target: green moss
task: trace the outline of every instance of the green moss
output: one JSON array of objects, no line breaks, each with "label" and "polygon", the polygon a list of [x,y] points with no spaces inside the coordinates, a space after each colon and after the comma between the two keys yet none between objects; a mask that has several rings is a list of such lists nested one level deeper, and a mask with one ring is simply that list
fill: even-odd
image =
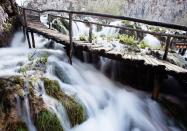
[{"label": "green moss", "polygon": [[18,131],[28,131],[28,130],[25,125],[25,127],[21,126],[23,127],[19,127],[15,130]]},{"label": "green moss", "polygon": [[36,127],[38,130],[39,131],[63,131],[63,127],[62,129],[60,122],[55,114],[52,113],[47,110],[44,110],[40,111],[37,115],[35,122]]},{"label": "green moss", "polygon": [[21,122],[16,122],[14,123],[7,123],[6,127],[5,128],[6,131],[28,131],[28,130],[25,123]]},{"label": "green moss", "polygon": [[120,43],[128,45],[133,45],[137,44],[137,42],[134,36],[124,35],[119,35],[119,37]]},{"label": "green moss", "polygon": [[146,43],[144,42],[146,41],[141,41],[140,44],[140,48],[142,49],[146,49],[144,48],[148,47]]},{"label": "green moss", "polygon": [[85,122],[85,113],[84,109],[81,104],[79,104],[76,100],[75,102],[75,98],[73,98],[67,95],[62,91],[61,90],[59,85],[57,81],[54,81],[44,78],[44,84],[46,91],[47,94],[53,97],[62,102],[63,106],[66,108],[68,115],[69,118],[72,125],[73,126],[78,125],[76,124],[81,124],[84,120]]},{"label": "green moss", "polygon": [[52,27],[58,30],[58,31],[63,33],[64,34],[68,34],[68,28],[65,26],[67,26],[66,22],[59,19],[55,19],[53,23],[52,22]]},{"label": "green moss", "polygon": [[0,78],[0,108],[1,112],[8,113],[9,113],[11,109],[14,105],[14,101],[12,100],[16,99],[14,97],[15,94],[18,94],[18,90],[20,90],[16,88],[19,86],[21,88],[23,88],[24,83],[23,79],[22,79],[18,77],[12,77],[8,78]]},{"label": "green moss", "polygon": [[10,23],[12,23],[11,20],[8,20],[3,24],[4,32],[8,33],[12,32],[13,25]]},{"label": "green moss", "polygon": [[81,41],[86,41],[87,40],[86,36],[80,36],[79,39]]}]

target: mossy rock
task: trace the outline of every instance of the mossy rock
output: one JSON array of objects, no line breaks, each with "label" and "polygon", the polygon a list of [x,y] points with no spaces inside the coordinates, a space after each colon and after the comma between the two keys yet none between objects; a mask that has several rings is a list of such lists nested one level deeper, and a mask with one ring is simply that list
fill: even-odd
[{"label": "mossy rock", "polygon": [[45,109],[45,110],[40,111],[37,115],[36,119],[35,120],[35,124],[38,131],[63,131],[63,128],[62,128],[59,120],[55,114]]},{"label": "mossy rock", "polygon": [[53,23],[52,22],[52,27],[58,30],[58,31],[63,33],[64,34],[68,34],[69,31],[68,30],[67,26],[68,26],[66,22],[61,20],[62,19],[55,19]]},{"label": "mossy rock", "polygon": [[25,123],[21,122],[17,122],[15,123],[8,123],[6,126],[5,130],[8,131],[28,131],[28,130]]},{"label": "mossy rock", "polygon": [[46,92],[48,95],[53,97],[58,100],[62,102],[63,105],[67,111],[68,116],[71,123],[72,127],[78,124],[80,124],[85,121],[85,115],[86,117],[85,112],[83,106],[74,99],[76,98],[71,98],[73,97],[67,95],[61,90],[58,82],[53,80],[50,80],[46,78],[44,78],[44,84]]},{"label": "mossy rock", "polygon": [[[19,77],[11,77],[7,78],[0,78],[0,106],[1,110],[5,113],[8,113],[11,109],[16,107],[15,96],[15,94],[18,94],[20,88],[23,88],[24,86],[24,80]],[[19,90],[18,88],[16,87],[19,87]]]}]

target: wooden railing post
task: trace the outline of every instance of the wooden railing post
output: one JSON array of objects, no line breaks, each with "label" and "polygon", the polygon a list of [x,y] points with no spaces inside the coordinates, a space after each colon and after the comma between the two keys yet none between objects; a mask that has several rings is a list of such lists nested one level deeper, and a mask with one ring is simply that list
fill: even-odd
[{"label": "wooden railing post", "polygon": [[73,38],[72,25],[73,18],[73,14],[71,11],[69,14],[69,36],[70,44],[68,53],[69,59],[69,63],[72,64],[72,60],[73,46]]},{"label": "wooden railing post", "polygon": [[89,26],[89,42],[92,43],[92,33],[93,27],[92,29],[92,24],[89,24],[90,28]]},{"label": "wooden railing post", "polygon": [[24,21],[24,25],[27,29],[27,21],[26,12],[24,8],[23,9],[23,15]]},{"label": "wooden railing post", "polygon": [[49,29],[51,29],[51,22],[50,19],[51,21],[50,15],[49,13],[48,15],[48,19]]},{"label": "wooden railing post", "polygon": [[169,35],[166,40],[166,44],[165,51],[163,58],[163,60],[166,60],[167,58],[169,48],[171,40],[171,37]]}]

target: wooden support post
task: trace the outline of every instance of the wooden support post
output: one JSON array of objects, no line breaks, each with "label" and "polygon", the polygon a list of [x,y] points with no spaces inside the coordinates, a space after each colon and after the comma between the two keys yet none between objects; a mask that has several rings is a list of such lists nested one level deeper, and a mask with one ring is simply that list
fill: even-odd
[{"label": "wooden support post", "polygon": [[22,28],[24,36],[25,38],[26,33],[26,29],[23,25]]},{"label": "wooden support post", "polygon": [[32,44],[32,47],[35,48],[35,42],[34,37],[34,33],[31,31]]},{"label": "wooden support post", "polygon": [[89,29],[89,42],[92,43],[92,33],[93,27],[92,29],[92,24],[88,25],[90,26]]},{"label": "wooden support post", "polygon": [[157,101],[159,99],[160,89],[160,79],[161,79],[157,73],[155,72],[154,71],[154,75],[153,78],[154,76],[153,82],[153,86],[152,99]]},{"label": "wooden support post", "polygon": [[31,48],[31,44],[29,36],[29,32],[26,30],[26,35],[29,47],[30,48]]},{"label": "wooden support post", "polygon": [[172,37],[168,36],[166,42],[165,52],[163,58],[163,60],[166,60],[167,58],[169,48],[171,40],[171,38]]},{"label": "wooden support post", "polygon": [[69,49],[68,53],[67,51],[69,59],[69,63],[72,64],[72,60],[73,46],[73,36],[72,27],[73,13],[69,13],[69,35],[70,45],[68,49]]}]

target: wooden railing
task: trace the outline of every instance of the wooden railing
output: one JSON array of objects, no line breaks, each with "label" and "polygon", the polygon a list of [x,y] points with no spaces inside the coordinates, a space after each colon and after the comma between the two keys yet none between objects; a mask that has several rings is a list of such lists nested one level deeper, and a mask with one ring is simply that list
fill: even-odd
[{"label": "wooden railing", "polygon": [[[38,13],[39,17],[40,15],[41,14],[47,12],[53,12],[66,13],[70,16],[69,17],[57,16],[58,15],[48,14],[48,18],[50,19],[50,17],[56,17],[64,19],[69,20],[69,33],[70,49],[69,54],[71,58],[73,46],[73,35],[72,23],[73,21],[86,23],[90,25],[89,36],[89,42],[92,42],[92,26],[93,24],[96,25],[109,27],[118,28],[130,31],[132,31],[149,34],[159,36],[166,37],[165,53],[164,54],[163,59],[166,60],[167,58],[168,51],[171,43],[172,38],[185,40],[187,39],[187,35],[173,34],[172,34],[150,31],[139,29],[132,28],[119,26],[103,24],[95,22],[90,21],[86,21],[75,19],[73,17],[74,15],[89,16],[99,17],[107,19],[111,19],[126,20],[149,25],[162,27],[179,30],[186,31],[187,33],[187,27],[175,24],[171,24],[160,22],[151,21],[133,18],[129,17],[121,16],[117,16],[106,14],[97,13],[87,12],[82,12],[63,10],[56,10],[52,9],[42,10],[37,10],[20,7],[18,7],[18,11],[23,15],[23,26],[27,27],[27,17],[26,12],[33,12]],[[49,30],[51,27],[50,20],[48,20],[49,24]]]}]

